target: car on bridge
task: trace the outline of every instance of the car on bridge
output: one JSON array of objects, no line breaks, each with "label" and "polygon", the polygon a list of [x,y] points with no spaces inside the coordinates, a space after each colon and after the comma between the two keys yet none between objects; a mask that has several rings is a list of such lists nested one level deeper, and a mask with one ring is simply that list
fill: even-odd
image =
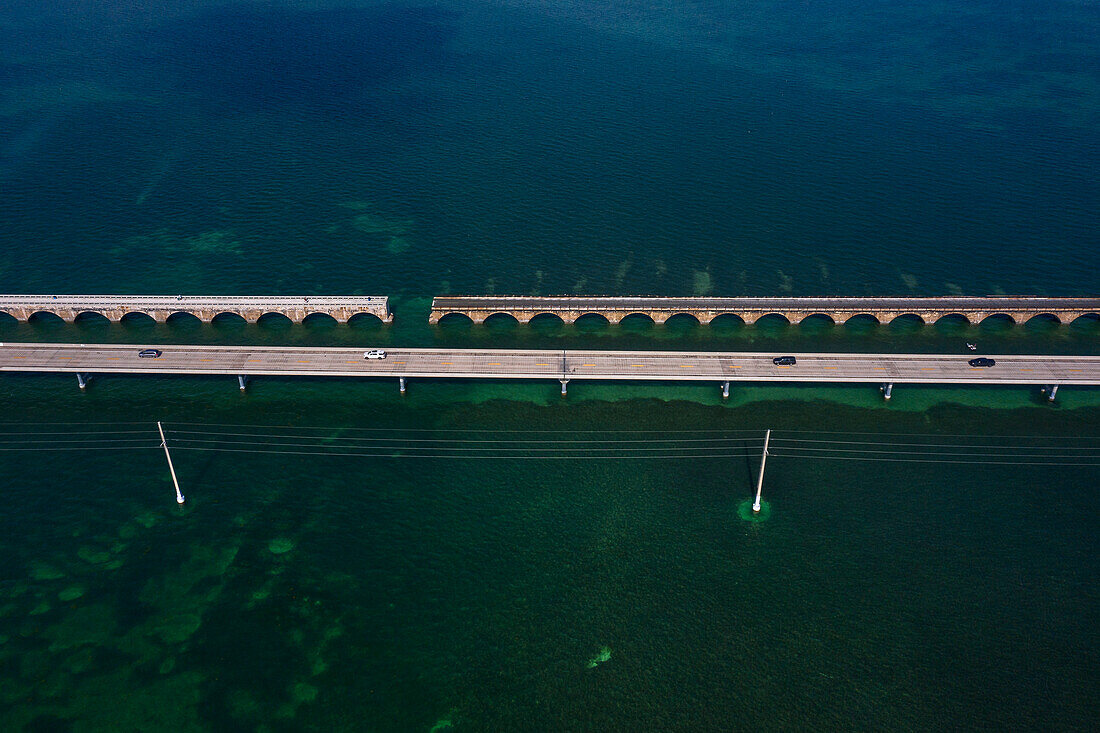
[{"label": "car on bridge", "polygon": [[974,367],[991,367],[996,364],[995,359],[983,357],[978,357],[968,361],[969,366]]},{"label": "car on bridge", "polygon": [[780,366],[792,366],[796,364],[796,356],[781,356],[773,358],[773,364]]},{"label": "car on bridge", "polygon": [[144,349],[138,352],[139,358],[158,358],[162,355],[162,351],[158,349]]},{"label": "car on bridge", "polygon": [[385,351],[378,349],[374,349],[376,350],[371,350],[364,353],[364,358],[371,360],[385,359],[387,355]]}]

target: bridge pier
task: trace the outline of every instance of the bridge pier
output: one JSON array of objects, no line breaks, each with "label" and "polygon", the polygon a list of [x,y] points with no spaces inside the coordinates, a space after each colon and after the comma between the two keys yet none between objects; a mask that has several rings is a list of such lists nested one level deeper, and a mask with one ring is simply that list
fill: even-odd
[{"label": "bridge pier", "polygon": [[730,390],[730,382],[725,380],[722,384],[722,399],[728,399]]},{"label": "bridge pier", "polygon": [[1055,384],[1050,386],[1047,390],[1047,396],[1048,402],[1054,402],[1055,400],[1059,385]]},{"label": "bridge pier", "polygon": [[88,381],[90,381],[91,376],[87,374],[78,372],[76,374],[78,385],[81,390],[85,389]]},{"label": "bridge pier", "polygon": [[560,379],[561,389],[561,395],[563,398],[567,396],[567,387],[568,379]]},{"label": "bridge pier", "polygon": [[402,395],[406,394],[407,389],[406,384],[406,377],[399,377],[399,390]]},{"label": "bridge pier", "polygon": [[238,375],[239,388],[242,392],[246,390],[247,383],[249,379],[247,375]]},{"label": "bridge pier", "polygon": [[890,400],[892,396],[893,383],[886,383],[880,388],[883,393],[883,396],[886,401]]}]

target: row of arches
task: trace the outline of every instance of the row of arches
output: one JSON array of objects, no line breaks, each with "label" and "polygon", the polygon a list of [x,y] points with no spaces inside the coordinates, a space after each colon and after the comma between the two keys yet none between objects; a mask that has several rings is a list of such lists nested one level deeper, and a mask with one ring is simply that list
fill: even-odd
[{"label": "row of arches", "polygon": [[1064,320],[1054,313],[1029,314],[1024,318],[1019,319],[1008,313],[993,313],[974,320],[962,313],[950,313],[927,318],[918,313],[903,313],[882,319],[871,313],[855,314],[847,317],[826,313],[813,313],[801,318],[790,318],[782,313],[767,313],[747,320],[736,314],[725,313],[709,318],[701,319],[693,314],[684,312],[671,314],[666,318],[656,319],[648,313],[636,312],[621,317],[594,312],[584,313],[568,321],[558,314],[550,312],[539,313],[530,318],[521,320],[511,313],[497,312],[484,317],[478,314],[476,320],[467,314],[454,312],[443,315],[438,322],[531,323],[556,322],[560,324],[586,322],[621,323],[662,323],[685,322],[700,325],[704,323],[730,325],[743,325],[770,321],[791,324],[819,322],[824,324],[855,323],[881,324],[899,321],[925,325],[939,323],[957,323],[961,325],[973,325],[983,323],[1001,323],[1008,325],[1039,323],[1059,324],[1080,321],[1098,321],[1100,315],[1092,312]]},{"label": "row of arches", "polygon": [[[167,315],[166,322],[173,324],[200,324],[208,322],[219,323],[249,323],[248,319],[238,313],[230,311],[219,312],[210,319],[204,319],[190,312],[180,311]],[[111,323],[117,321],[95,311],[84,311],[76,314],[72,321],[78,323]],[[158,319],[151,314],[132,310],[116,320],[125,323],[155,323]],[[351,325],[377,325],[385,323],[382,319],[372,313],[362,312],[351,316],[346,322]],[[67,322],[64,318],[52,311],[35,311],[25,319],[29,322]],[[268,312],[261,315],[255,322],[262,323],[278,323],[291,324],[296,322],[281,312]],[[305,316],[301,322],[306,324],[339,323],[338,319],[326,313],[316,312]],[[6,311],[0,310],[0,320],[5,319],[16,321],[21,319]]]}]

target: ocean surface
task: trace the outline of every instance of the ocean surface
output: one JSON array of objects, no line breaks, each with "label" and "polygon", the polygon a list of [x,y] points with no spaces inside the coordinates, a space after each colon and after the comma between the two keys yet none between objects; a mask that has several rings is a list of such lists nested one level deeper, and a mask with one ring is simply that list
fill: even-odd
[{"label": "ocean surface", "polygon": [[[2,731],[176,731],[1093,730],[1100,710],[1100,389],[1063,388],[1052,405],[1034,388],[897,387],[889,404],[873,386],[736,386],[724,403],[715,384],[597,384],[505,383],[413,380],[405,397],[389,382],[257,379],[242,393],[232,378],[96,377],[82,393],[71,376],[6,375],[0,378],[0,723]],[[1100,5],[1086,0],[735,2],[712,0],[189,1],[9,0],[0,7],[0,293],[389,294],[395,323],[219,319],[214,323],[0,318],[0,341],[927,352],[1100,354],[1100,322],[828,323],[604,323],[426,321],[433,294],[886,295],[1097,295],[1100,291]],[[766,429],[774,430],[760,516],[749,511]],[[155,423],[163,422],[186,504],[177,506]]]}]

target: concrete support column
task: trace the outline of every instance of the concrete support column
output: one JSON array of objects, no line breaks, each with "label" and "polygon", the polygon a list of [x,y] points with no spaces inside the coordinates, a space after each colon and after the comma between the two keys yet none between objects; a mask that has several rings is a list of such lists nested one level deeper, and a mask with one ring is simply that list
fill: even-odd
[{"label": "concrete support column", "polygon": [[401,394],[406,394],[407,389],[406,382],[406,377],[399,377],[399,390]]},{"label": "concrete support column", "polygon": [[722,385],[722,399],[728,399],[729,395],[730,387],[730,381],[725,381]]},{"label": "concrete support column", "polygon": [[82,373],[76,373],[79,388],[83,391],[86,387],[89,380],[90,382],[90,375]]},{"label": "concrete support column", "polygon": [[239,389],[245,392],[248,380],[248,375],[238,375]]},{"label": "concrete support column", "polygon": [[567,394],[567,387],[568,379],[560,379],[561,389],[561,396],[566,398]]},{"label": "concrete support column", "polygon": [[892,396],[893,383],[886,383],[880,388],[883,393],[884,399],[888,401],[890,400]]},{"label": "concrete support column", "polygon": [[1048,402],[1054,402],[1055,400],[1059,385],[1055,384],[1050,386],[1048,390],[1047,396]]}]

